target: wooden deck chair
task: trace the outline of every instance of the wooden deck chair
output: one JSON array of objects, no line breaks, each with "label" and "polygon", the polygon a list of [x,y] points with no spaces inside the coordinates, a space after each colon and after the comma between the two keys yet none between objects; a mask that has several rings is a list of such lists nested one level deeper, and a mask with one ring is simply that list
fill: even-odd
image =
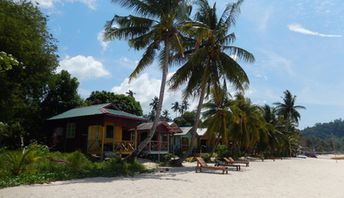
[{"label": "wooden deck chair", "polygon": [[200,157],[196,157],[197,165],[195,169],[196,172],[196,174],[198,169],[200,173],[201,171],[202,173],[202,169],[218,170],[222,170],[222,173],[225,174],[225,173],[228,174],[228,167],[222,166],[210,166],[203,160],[204,159]]},{"label": "wooden deck chair", "polygon": [[240,171],[241,169],[241,165],[239,164],[235,164],[229,163],[225,161],[226,162],[220,162],[219,160],[219,162],[214,165],[217,166],[222,166],[235,167],[237,171]]},{"label": "wooden deck chair", "polygon": [[235,161],[233,158],[229,157],[225,157],[223,158],[227,164],[245,164],[247,168],[248,166],[249,168],[249,161],[243,160],[239,160]]}]

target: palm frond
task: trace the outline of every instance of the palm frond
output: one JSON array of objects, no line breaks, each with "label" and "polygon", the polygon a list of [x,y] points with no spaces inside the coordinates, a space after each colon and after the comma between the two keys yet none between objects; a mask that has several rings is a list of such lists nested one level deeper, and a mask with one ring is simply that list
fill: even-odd
[{"label": "palm frond", "polygon": [[236,58],[245,62],[252,63],[256,62],[255,61],[254,55],[249,52],[246,50],[242,48],[234,46],[225,46],[224,48],[225,50],[229,50],[229,54],[233,55]]},{"label": "palm frond", "polygon": [[134,70],[130,75],[129,77],[129,81],[130,81],[134,78],[136,78],[139,73],[143,70],[150,64],[154,61],[156,46],[156,44],[155,43],[151,43],[147,48],[146,50],[135,69]]}]

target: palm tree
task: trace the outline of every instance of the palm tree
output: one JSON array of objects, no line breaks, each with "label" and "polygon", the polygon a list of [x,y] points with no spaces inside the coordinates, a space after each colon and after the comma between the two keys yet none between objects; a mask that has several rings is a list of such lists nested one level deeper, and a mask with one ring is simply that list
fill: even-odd
[{"label": "palm tree", "polygon": [[303,106],[299,105],[295,105],[296,97],[294,94],[293,96],[289,90],[285,90],[287,91],[284,91],[284,97],[282,97],[283,101],[282,103],[278,102],[274,103],[276,106],[277,114],[283,117],[288,123],[297,125],[301,116],[300,117],[300,113],[297,111],[300,109],[307,109]]},{"label": "palm tree", "polygon": [[113,2],[118,3],[122,6],[134,11],[137,15],[120,16],[115,15],[112,20],[108,21],[105,26],[105,32],[104,36],[106,40],[120,39],[124,39],[128,40],[129,46],[137,50],[145,49],[145,50],[141,59],[135,69],[131,74],[129,78],[131,80],[139,74],[154,61],[154,59],[158,53],[162,74],[159,98],[159,100],[153,125],[147,137],[130,156],[130,158],[135,158],[151,140],[155,133],[163,102],[166,81],[171,53],[176,52],[183,53],[183,48],[181,44],[180,24],[188,18],[191,9],[186,0],[112,0]]},{"label": "palm tree", "polygon": [[152,100],[152,102],[148,105],[150,106],[152,111],[156,112],[158,107],[159,101],[159,99],[156,95]]},{"label": "palm tree", "polygon": [[189,107],[189,102],[188,104],[187,100],[183,100],[181,106],[179,110],[180,110],[181,115],[186,111],[187,111]]},{"label": "palm tree", "polygon": [[170,121],[171,120],[169,116],[169,111],[165,109],[162,113],[162,119],[166,121]]},{"label": "palm tree", "polygon": [[180,106],[178,102],[177,101],[173,103],[172,104],[171,110],[172,109],[175,113],[176,111],[176,116],[177,118],[177,114],[180,108]]},{"label": "palm tree", "polygon": [[280,116],[280,123],[282,123],[283,127],[281,127],[281,131],[282,131],[285,137],[285,144],[288,148],[289,156],[291,156],[296,149],[297,149],[300,137],[298,130],[295,128],[298,124],[299,121],[301,117],[300,113],[297,111],[300,109],[305,109],[305,107],[300,105],[295,105],[296,100],[296,96],[291,94],[292,93],[288,90],[287,89],[284,93],[283,101],[281,104],[280,102],[274,103],[276,105],[277,115]]},{"label": "palm tree", "polygon": [[207,127],[207,132],[210,141],[215,149],[218,143],[219,138],[222,140],[222,144],[228,145],[230,137],[229,129],[228,126],[230,122],[232,115],[228,93],[227,94],[226,89],[223,89],[215,87],[211,93],[211,99],[206,103],[202,107],[206,110],[202,114],[204,119],[205,119],[204,123]]},{"label": "palm tree", "polygon": [[129,90],[125,93],[129,96],[132,97],[134,97],[134,94],[137,94],[135,93],[131,90]]},{"label": "palm tree", "polygon": [[268,137],[265,119],[264,118],[262,109],[257,105],[251,103],[250,99],[246,98],[241,94],[237,94],[232,102],[231,106],[232,112],[233,110],[232,123],[230,129],[232,135],[234,146],[239,149],[244,149],[245,152],[249,152],[256,147],[259,141],[263,140],[267,141]]},{"label": "palm tree", "polygon": [[[196,144],[196,131],[198,125],[204,98],[214,86],[221,86],[221,81],[226,82],[227,79],[236,88],[242,90],[248,85],[249,81],[245,72],[239,64],[231,57],[235,56],[240,60],[248,62],[254,62],[254,56],[244,49],[231,45],[235,39],[235,33],[228,34],[229,29],[235,24],[237,15],[240,11],[240,6],[243,0],[227,5],[222,15],[218,20],[215,3],[211,8],[206,0],[198,0],[197,4],[199,8],[195,15],[195,22],[189,22],[192,26],[190,33],[195,48],[188,51],[185,61],[181,68],[177,70],[170,80],[171,89],[174,90],[179,88],[182,84],[187,83],[184,93],[184,98],[199,95],[199,100],[196,115],[196,120],[191,130],[193,137],[193,146]],[[187,156],[191,154],[192,148],[176,163],[181,163]]]}]

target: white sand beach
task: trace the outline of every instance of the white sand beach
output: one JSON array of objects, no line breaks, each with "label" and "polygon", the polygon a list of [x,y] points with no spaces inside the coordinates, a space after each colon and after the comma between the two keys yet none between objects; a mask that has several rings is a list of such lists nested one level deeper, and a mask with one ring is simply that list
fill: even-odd
[{"label": "white sand beach", "polygon": [[228,175],[209,173],[195,173],[194,169],[195,163],[188,163],[182,168],[173,168],[166,172],[146,174],[130,178],[95,178],[75,180],[39,185],[30,185],[7,188],[0,190],[0,197],[12,198],[43,197],[41,198],[86,197],[114,197],[119,198],[123,197],[127,198],[138,197],[142,198],[147,197],[195,197],[200,198],[221,197],[244,198],[288,198],[344,198],[344,161],[329,160],[327,156],[317,159],[296,159],[298,158],[278,160],[274,161],[270,160],[251,162],[249,167],[243,167],[240,172],[234,171],[230,171]]}]

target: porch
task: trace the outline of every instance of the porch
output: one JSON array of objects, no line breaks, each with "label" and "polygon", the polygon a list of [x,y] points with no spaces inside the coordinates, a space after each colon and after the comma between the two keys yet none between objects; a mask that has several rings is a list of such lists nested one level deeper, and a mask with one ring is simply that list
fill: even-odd
[{"label": "porch", "polygon": [[130,130],[126,128],[121,127],[112,125],[107,125],[103,126],[99,125],[95,125],[90,127],[89,125],[88,130],[87,153],[100,156],[101,158],[111,156],[122,156],[131,154],[135,150],[137,146],[136,142],[137,130]]},{"label": "porch", "polygon": [[145,153],[150,154],[164,154],[169,153],[169,141],[163,142],[164,141],[159,142],[161,141],[151,141],[146,147],[144,150]]}]

